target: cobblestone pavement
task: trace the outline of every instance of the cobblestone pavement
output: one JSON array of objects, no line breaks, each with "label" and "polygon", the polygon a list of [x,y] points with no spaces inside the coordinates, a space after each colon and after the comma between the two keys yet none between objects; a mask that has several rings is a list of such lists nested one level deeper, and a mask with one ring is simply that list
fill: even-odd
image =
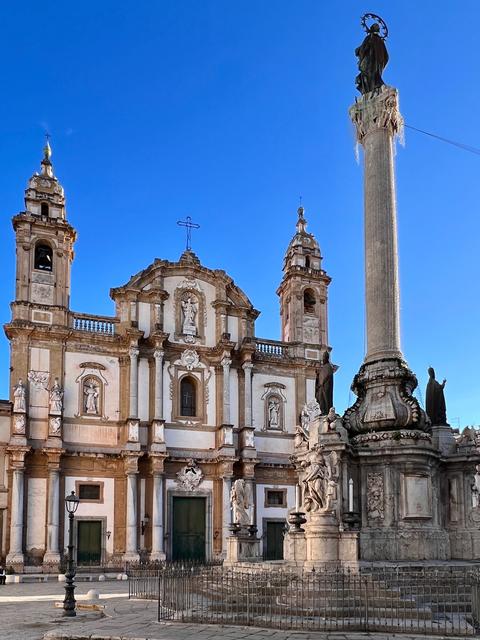
[{"label": "cobblestone pavement", "polygon": [[[53,602],[63,600],[63,585],[58,583],[6,585],[0,587],[0,640],[63,640],[68,638],[74,640],[92,639],[103,640],[219,640],[224,638],[228,640],[364,640],[371,638],[382,640],[400,637],[384,634],[350,633],[318,633],[278,631],[271,629],[259,629],[248,627],[225,627],[213,625],[175,624],[160,624],[156,622],[157,604],[151,601],[127,600],[128,584],[124,582],[105,582],[101,583],[80,583],[75,591],[80,603],[89,589],[97,589],[100,594],[99,603],[106,606],[102,612],[84,611],[78,613],[76,618],[63,618],[61,609],[56,609]],[[401,635],[401,640],[412,640],[415,636]]]}]

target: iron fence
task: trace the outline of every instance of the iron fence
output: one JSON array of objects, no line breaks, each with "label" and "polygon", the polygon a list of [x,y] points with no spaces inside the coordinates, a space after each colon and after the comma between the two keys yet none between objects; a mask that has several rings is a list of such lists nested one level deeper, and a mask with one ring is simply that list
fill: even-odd
[{"label": "iron fence", "polygon": [[423,567],[418,569],[394,567],[331,570],[327,568],[310,572],[275,568],[228,568],[216,565],[188,565],[179,563],[174,565],[163,563],[128,568],[130,597],[154,599],[158,600],[158,620],[230,625],[238,625],[309,631],[368,631],[472,636],[477,634],[480,617],[480,582],[478,572],[472,571]]}]

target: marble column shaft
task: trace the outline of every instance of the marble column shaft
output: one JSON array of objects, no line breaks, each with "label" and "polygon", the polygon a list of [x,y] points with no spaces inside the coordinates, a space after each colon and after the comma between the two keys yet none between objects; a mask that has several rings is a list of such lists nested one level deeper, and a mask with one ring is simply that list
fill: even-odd
[{"label": "marble column shaft", "polygon": [[126,529],[126,550],[127,554],[136,554],[138,545],[137,538],[137,477],[136,473],[127,473],[127,498]]},{"label": "marble column shaft", "polygon": [[47,532],[47,545],[46,554],[59,554],[59,488],[60,474],[59,469],[50,469],[49,472],[48,482],[49,486],[48,495],[48,509]]},{"label": "marble column shaft", "polygon": [[245,426],[252,426],[252,376],[253,364],[249,362],[242,364],[244,372],[245,377],[244,400],[245,404],[244,411],[244,422]]},{"label": "marble column shaft", "polygon": [[159,420],[163,420],[163,360],[164,352],[161,350],[155,350],[154,354],[155,362],[155,419]]},{"label": "marble column shaft", "polygon": [[129,417],[136,418],[138,417],[138,359],[139,351],[137,347],[132,347],[129,352],[130,360],[130,379],[129,402]]},{"label": "marble column shaft", "polygon": [[152,524],[152,540],[151,559],[155,560],[164,558],[164,538],[163,515],[163,475],[159,473],[153,473],[153,501]]},{"label": "marble column shaft", "polygon": [[10,532],[10,546],[9,555],[14,555],[21,556],[23,553],[22,543],[23,539],[23,514],[24,492],[24,468],[14,468],[13,472],[12,485],[11,521]]},{"label": "marble column shaft", "polygon": [[224,357],[221,362],[223,369],[223,424],[230,424],[230,371],[231,359],[227,357]]},{"label": "marble column shaft", "polygon": [[223,489],[222,493],[223,513],[223,545],[222,543],[223,550],[226,554],[227,546],[227,539],[230,534],[230,527],[232,519],[232,512],[231,508],[230,495],[232,484],[232,477],[223,477]]}]

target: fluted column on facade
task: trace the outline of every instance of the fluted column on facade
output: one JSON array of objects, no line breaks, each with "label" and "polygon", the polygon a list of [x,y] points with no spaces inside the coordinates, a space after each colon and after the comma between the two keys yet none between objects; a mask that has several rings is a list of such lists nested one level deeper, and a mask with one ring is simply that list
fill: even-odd
[{"label": "fluted column on facade", "polygon": [[23,517],[24,509],[24,461],[25,455],[29,449],[25,447],[16,447],[8,451],[10,458],[10,465],[13,469],[12,476],[12,492],[10,522],[10,546],[6,561],[7,565],[23,565],[24,561],[23,546],[23,539],[24,521]]},{"label": "fluted column on facade", "polygon": [[48,492],[47,515],[47,542],[45,555],[43,560],[44,564],[58,564],[60,561],[60,555],[59,536],[60,528],[59,524],[60,520],[60,500],[59,496],[60,478],[60,458],[62,451],[48,450],[46,453],[48,457]]},{"label": "fluted column on facade", "polygon": [[126,482],[126,534],[125,557],[125,561],[135,561],[139,559],[138,548],[138,529],[137,486],[138,462],[138,455],[131,455],[127,453],[124,460],[125,464]]},{"label": "fluted column on facade", "polygon": [[130,364],[130,379],[129,402],[129,417],[134,418],[138,418],[138,363],[139,349],[133,345],[129,350]]},{"label": "fluted column on facade", "polygon": [[221,363],[223,370],[223,424],[230,424],[230,368],[232,361],[228,356],[223,356]]}]

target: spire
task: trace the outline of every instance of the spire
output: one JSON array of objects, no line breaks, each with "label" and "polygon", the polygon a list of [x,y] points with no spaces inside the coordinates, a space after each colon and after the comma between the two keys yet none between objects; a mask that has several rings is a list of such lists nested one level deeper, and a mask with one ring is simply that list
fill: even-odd
[{"label": "spire", "polygon": [[42,167],[41,174],[52,178],[54,177],[52,164],[50,159],[52,154],[52,150],[49,141],[50,135],[46,132],[46,143],[43,149],[44,156],[41,162]]},{"label": "spire", "polygon": [[297,210],[296,232],[291,240],[284,258],[284,270],[294,265],[301,266],[309,266],[317,269],[321,269],[321,257],[319,245],[313,234],[307,232],[307,221],[304,214],[305,210],[301,204]]},{"label": "spire", "polygon": [[303,206],[299,206],[298,211],[297,209],[298,218],[296,226],[297,230],[297,233],[305,233],[306,231],[307,221],[304,216],[304,208]]}]

